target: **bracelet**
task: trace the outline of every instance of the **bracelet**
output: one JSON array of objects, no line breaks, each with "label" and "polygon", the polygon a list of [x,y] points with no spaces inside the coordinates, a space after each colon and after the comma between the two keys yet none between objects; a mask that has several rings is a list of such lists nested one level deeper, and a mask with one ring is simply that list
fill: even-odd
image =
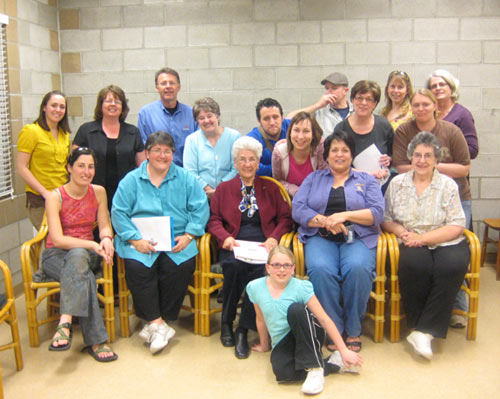
[{"label": "bracelet", "polygon": [[111,239],[109,240],[113,241],[113,238],[111,236],[107,235],[105,237],[104,235],[101,239],[102,242],[105,238]]},{"label": "bracelet", "polygon": [[190,241],[192,241],[194,238],[194,236],[188,233],[185,233],[185,234]]}]

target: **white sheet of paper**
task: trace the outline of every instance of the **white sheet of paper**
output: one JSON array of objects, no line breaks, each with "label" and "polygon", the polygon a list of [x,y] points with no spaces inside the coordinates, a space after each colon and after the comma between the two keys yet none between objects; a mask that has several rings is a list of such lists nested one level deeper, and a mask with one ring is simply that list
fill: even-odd
[{"label": "white sheet of paper", "polygon": [[158,251],[171,251],[172,247],[171,226],[171,216],[162,216],[159,217],[132,218],[132,221],[136,226],[140,232],[143,239],[150,241],[156,242],[155,249]]},{"label": "white sheet of paper", "polygon": [[[367,172],[374,172],[380,169],[388,169],[385,167],[381,167],[379,161],[381,153],[374,143],[372,144],[356,156],[353,162],[353,166],[357,169]],[[380,185],[382,185],[389,179],[389,173],[386,179],[378,180]]]},{"label": "white sheet of paper", "polygon": [[239,240],[235,240],[240,246],[234,246],[233,250],[235,258],[242,261],[246,263],[255,264],[262,264],[267,262],[268,254],[264,246],[261,246],[262,242],[258,242]]}]

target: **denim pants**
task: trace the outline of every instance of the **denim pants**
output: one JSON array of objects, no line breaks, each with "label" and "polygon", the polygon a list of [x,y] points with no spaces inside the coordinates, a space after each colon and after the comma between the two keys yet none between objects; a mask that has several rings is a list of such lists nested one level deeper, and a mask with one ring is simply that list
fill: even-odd
[{"label": "denim pants", "polygon": [[[465,311],[468,309],[466,293],[460,289],[456,297],[453,307],[453,309],[461,310]],[[472,220],[472,205],[470,200],[466,201],[462,201],[461,204],[465,215],[466,221],[466,229],[470,229]],[[466,284],[466,281],[463,282]]]},{"label": "denim pants", "polygon": [[[307,239],[305,246],[305,261],[309,276],[314,288],[315,294],[326,312],[333,321],[340,333],[346,332],[349,337],[358,337],[361,333],[361,321],[366,311],[366,307],[375,275],[376,248],[370,249],[359,239],[355,239],[353,243],[337,243],[316,235]],[[343,300],[343,308],[341,304],[341,296]]]},{"label": "denim pants", "polygon": [[99,307],[95,273],[100,267],[99,256],[92,251],[82,248],[75,248],[68,250],[52,247],[44,250],[42,257],[42,270],[49,277],[60,282],[61,288],[60,299],[61,313],[79,317],[80,325],[85,345],[95,345],[107,342],[108,336]]}]

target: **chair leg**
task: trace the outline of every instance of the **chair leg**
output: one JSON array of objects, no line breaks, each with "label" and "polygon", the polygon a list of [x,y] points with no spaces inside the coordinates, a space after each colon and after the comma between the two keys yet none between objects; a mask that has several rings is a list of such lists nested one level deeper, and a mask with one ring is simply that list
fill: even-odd
[{"label": "chair leg", "polygon": [[485,229],[484,230],[482,246],[481,251],[481,262],[480,266],[483,267],[485,259],[487,247],[488,240],[489,236],[488,231],[489,233],[489,227],[486,223],[485,225]]},{"label": "chair leg", "polygon": [[497,250],[496,267],[496,279],[497,281],[500,280],[500,233],[499,231],[499,236],[497,244]]}]

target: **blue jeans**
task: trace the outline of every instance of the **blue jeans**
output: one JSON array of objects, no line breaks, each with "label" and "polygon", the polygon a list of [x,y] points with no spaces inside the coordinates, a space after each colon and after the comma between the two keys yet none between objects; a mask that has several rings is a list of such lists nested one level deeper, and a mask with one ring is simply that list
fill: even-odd
[{"label": "blue jeans", "polygon": [[[454,302],[453,309],[461,310],[465,311],[468,309],[466,293],[460,289]],[[472,205],[470,200],[466,201],[462,201],[461,204],[465,215],[466,223],[465,222],[466,229],[470,229],[472,220]],[[465,285],[466,283],[465,279],[464,281]]]},{"label": "blue jeans", "polygon": [[[326,312],[333,321],[341,334],[345,331],[349,337],[358,337],[361,333],[361,321],[366,311],[366,307],[375,275],[376,249],[369,249],[361,240],[357,239],[351,244],[334,242],[316,235],[307,239],[305,246],[305,260],[309,276],[318,299]],[[343,308],[340,302],[343,297]]]}]

